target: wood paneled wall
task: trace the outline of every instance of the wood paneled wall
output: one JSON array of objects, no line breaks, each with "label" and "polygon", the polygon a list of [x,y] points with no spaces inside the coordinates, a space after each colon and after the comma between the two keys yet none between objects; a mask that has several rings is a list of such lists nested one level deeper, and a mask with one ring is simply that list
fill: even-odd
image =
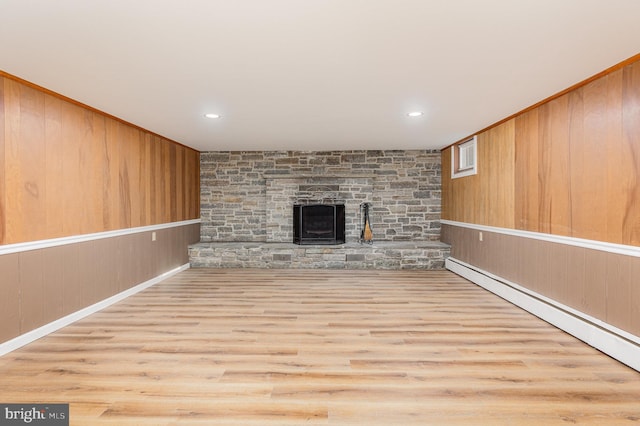
[{"label": "wood paneled wall", "polygon": [[478,138],[478,175],[450,180],[450,148],[443,151],[443,219],[553,234],[630,245],[640,245],[640,91],[640,60],[618,69],[514,117],[500,125],[480,134]]},{"label": "wood paneled wall", "polygon": [[442,218],[456,221],[494,226],[513,227],[514,186],[514,121],[510,120],[477,136],[477,149],[478,171],[476,175],[459,178],[451,179],[451,149],[447,149],[442,152]]},{"label": "wood paneled wall", "polygon": [[199,152],[38,88],[7,75],[0,74],[0,244],[17,243],[179,221],[199,218]]}]

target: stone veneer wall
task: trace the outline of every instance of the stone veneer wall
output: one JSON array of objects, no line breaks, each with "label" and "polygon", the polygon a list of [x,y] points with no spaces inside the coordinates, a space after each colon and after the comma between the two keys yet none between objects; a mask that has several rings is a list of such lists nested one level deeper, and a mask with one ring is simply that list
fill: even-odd
[{"label": "stone veneer wall", "polygon": [[347,242],[357,241],[359,237],[359,204],[364,201],[373,203],[371,220],[375,240],[392,241],[438,241],[440,236],[441,182],[440,152],[436,150],[339,151],[319,152],[285,151],[243,152],[201,152],[201,241],[291,242],[292,238],[292,204],[297,201],[310,202],[342,201],[346,204]]}]

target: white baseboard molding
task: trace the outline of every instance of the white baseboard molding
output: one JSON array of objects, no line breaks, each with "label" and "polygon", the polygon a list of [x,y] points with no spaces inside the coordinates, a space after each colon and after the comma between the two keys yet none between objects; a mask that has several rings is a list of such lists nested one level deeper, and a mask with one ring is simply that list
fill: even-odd
[{"label": "white baseboard molding", "polygon": [[454,258],[448,258],[445,264],[446,268],[540,318],[579,339],[591,346],[634,369],[640,372],[640,337],[628,333],[602,321],[568,307],[536,293]]},{"label": "white baseboard molding", "polygon": [[108,298],[75,312],[59,319],[0,344],[0,357],[49,334],[103,309],[141,291],[146,289],[160,282],[169,277],[190,268],[188,263],[174,269]]}]

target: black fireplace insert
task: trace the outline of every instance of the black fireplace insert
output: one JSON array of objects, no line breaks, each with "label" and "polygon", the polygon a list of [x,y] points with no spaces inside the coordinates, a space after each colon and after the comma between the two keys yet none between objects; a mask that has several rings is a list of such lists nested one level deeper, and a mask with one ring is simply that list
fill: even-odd
[{"label": "black fireplace insert", "polygon": [[306,245],[314,244],[325,245],[335,245],[345,243],[345,204],[294,204],[293,209],[293,223],[294,235],[293,242],[297,244]]}]

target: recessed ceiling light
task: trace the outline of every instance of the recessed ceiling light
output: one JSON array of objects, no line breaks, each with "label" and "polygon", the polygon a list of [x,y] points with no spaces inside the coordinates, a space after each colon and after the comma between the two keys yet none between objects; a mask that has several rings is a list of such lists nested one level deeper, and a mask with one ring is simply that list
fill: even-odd
[{"label": "recessed ceiling light", "polygon": [[220,115],[218,114],[212,113],[208,113],[204,115],[206,118],[217,119],[215,118],[220,118]]},{"label": "recessed ceiling light", "polygon": [[419,111],[414,111],[416,112],[409,112],[407,115],[410,117],[418,117],[423,115],[423,112]]}]

